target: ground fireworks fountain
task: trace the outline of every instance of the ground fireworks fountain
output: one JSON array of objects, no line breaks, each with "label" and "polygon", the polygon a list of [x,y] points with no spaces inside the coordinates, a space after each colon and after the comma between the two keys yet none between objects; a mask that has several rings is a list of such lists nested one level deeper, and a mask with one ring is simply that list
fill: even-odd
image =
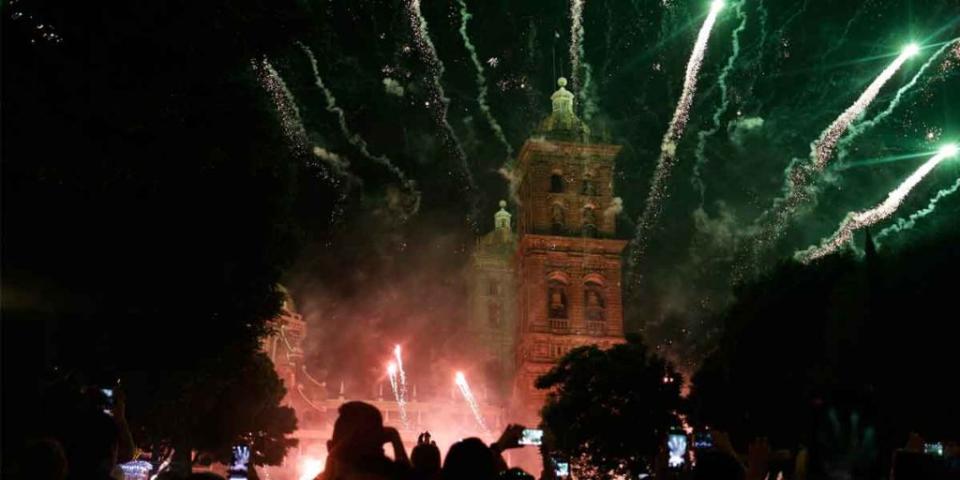
[{"label": "ground fireworks fountain", "polygon": [[405,428],[407,426],[406,403],[402,393],[402,391],[398,377],[398,368],[396,363],[390,362],[387,367],[387,373],[395,399],[396,400],[401,417],[401,421]]},{"label": "ground fireworks fountain", "polygon": [[713,0],[709,13],[700,30],[687,65],[683,90],[670,123],[661,143],[661,151],[651,183],[645,208],[638,224],[631,257],[632,262],[636,264],[645,252],[647,238],[658,220],[666,193],[667,182],[672,168],[676,161],[677,144],[682,137],[688,120],[694,96],[696,92],[697,82],[711,31],[724,4],[723,0]]},{"label": "ground fireworks fountain", "polygon": [[803,263],[807,263],[835,252],[852,239],[853,232],[875,224],[889,217],[896,211],[913,188],[936,167],[946,159],[956,156],[958,152],[958,145],[950,144],[940,149],[935,155],[922,165],[899,186],[889,194],[886,200],[873,209],[849,214],[839,228],[833,235],[822,241],[820,246],[811,247],[795,254],[795,259]]},{"label": "ground fireworks fountain", "polygon": [[463,373],[458,371],[455,375],[455,383],[464,399],[469,406],[474,416],[477,423],[485,433],[489,432],[484,420],[477,401]]}]

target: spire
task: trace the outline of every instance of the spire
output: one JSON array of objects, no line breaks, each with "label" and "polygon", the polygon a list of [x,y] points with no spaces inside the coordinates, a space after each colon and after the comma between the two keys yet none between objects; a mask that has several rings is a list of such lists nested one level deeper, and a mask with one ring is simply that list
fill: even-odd
[{"label": "spire", "polygon": [[499,205],[500,209],[494,214],[495,222],[495,230],[503,235],[509,235],[511,232],[511,220],[512,216],[505,208],[508,203],[504,200],[500,200]]},{"label": "spire", "polygon": [[573,114],[573,107],[574,95],[569,91],[565,89],[567,81],[564,77],[560,77],[557,81],[558,89],[551,95],[552,105],[552,110],[554,114]]}]

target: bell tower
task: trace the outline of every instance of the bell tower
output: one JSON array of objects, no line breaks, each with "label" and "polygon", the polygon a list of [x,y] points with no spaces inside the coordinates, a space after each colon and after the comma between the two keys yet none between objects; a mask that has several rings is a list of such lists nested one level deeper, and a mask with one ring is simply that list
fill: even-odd
[{"label": "bell tower", "polygon": [[593,142],[588,126],[574,113],[574,94],[565,89],[566,79],[559,78],[557,91],[551,97],[552,113],[540,123],[535,135],[525,142],[517,159],[518,197],[518,239],[514,262],[517,276],[517,329],[515,369],[512,403],[516,420],[534,426],[546,394],[533,386],[536,378],[549,370],[561,356],[575,347],[592,344],[607,347],[623,341],[623,321],[621,291],[621,252],[627,242],[616,237],[614,211],[613,175],[615,158],[621,146]]}]

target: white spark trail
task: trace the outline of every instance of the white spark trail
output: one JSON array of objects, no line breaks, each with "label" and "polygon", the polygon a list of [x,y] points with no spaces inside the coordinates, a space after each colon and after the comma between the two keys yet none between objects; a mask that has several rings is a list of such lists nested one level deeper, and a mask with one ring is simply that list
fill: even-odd
[{"label": "white spark trail", "polygon": [[460,165],[462,172],[463,178],[471,195],[476,195],[477,187],[467,161],[467,157],[447,118],[448,108],[450,100],[446,97],[440,81],[445,69],[429,36],[427,22],[421,11],[420,0],[409,0],[407,16],[412,29],[414,41],[431,74],[432,80],[430,87],[428,106],[435,120],[441,128],[443,135],[442,143],[449,148]]},{"label": "white spark trail", "polygon": [[899,88],[894,97],[889,103],[885,109],[870,119],[855,124],[850,127],[848,133],[839,141],[838,146],[839,151],[838,156],[842,161],[846,155],[846,149],[849,145],[855,139],[868,130],[876,126],[892,113],[899,105],[903,96],[914,87],[920,78],[941,54],[953,45],[960,42],[960,36],[944,43],[937,51],[936,50],[918,70],[911,80]]},{"label": "white spark trail", "polygon": [[574,92],[579,92],[582,85],[581,74],[581,59],[584,51],[583,40],[584,30],[582,20],[584,5],[586,0],[570,0],[571,30],[571,37],[569,49],[571,66],[571,87]]},{"label": "white spark trail", "polygon": [[643,255],[649,233],[655,225],[662,210],[662,203],[666,195],[666,184],[672,168],[676,161],[676,152],[677,144],[682,137],[689,117],[690,110],[696,90],[699,73],[705,54],[710,34],[723,6],[723,0],[714,0],[709,13],[700,30],[687,65],[683,90],[668,128],[662,140],[660,156],[651,183],[644,211],[638,223],[631,260],[635,265]]},{"label": "white spark trail", "polygon": [[485,423],[477,401],[474,396],[464,375],[462,372],[456,372],[455,382],[465,400],[468,404],[478,424],[486,434],[490,432]]},{"label": "white spark trail", "polygon": [[796,252],[794,258],[805,264],[835,252],[848,242],[856,231],[875,224],[889,217],[897,210],[914,187],[918,184],[936,167],[946,159],[956,155],[956,147],[943,149],[923,164],[899,186],[889,194],[886,200],[872,209],[849,214],[834,234],[822,241],[820,246],[813,246],[805,250]]},{"label": "white spark trail", "polygon": [[281,129],[295,151],[299,153],[307,152],[308,137],[295,98],[280,75],[265,56],[258,62],[251,59],[251,64],[265,90],[270,94],[276,108],[281,121]]},{"label": "white spark trail", "polygon": [[926,207],[915,212],[909,215],[906,219],[902,218],[898,219],[896,223],[885,228],[878,233],[874,238],[878,246],[880,245],[880,240],[892,234],[902,232],[913,228],[919,220],[933,213],[941,200],[957,192],[960,188],[960,179],[957,179],[953,185],[945,189],[940,190],[929,202]]},{"label": "white spark trail", "polygon": [[917,48],[913,44],[904,50],[867,88],[854,103],[843,112],[827,129],[823,131],[818,139],[811,144],[811,154],[813,161],[813,167],[816,172],[822,171],[828,163],[839,140],[851,124],[862,115],[865,110],[876,97],[883,86],[887,83],[906,61],[917,53]]},{"label": "white spark trail", "polygon": [[862,93],[857,100],[830,124],[811,145],[810,163],[799,163],[796,159],[788,168],[787,179],[784,189],[784,195],[774,201],[774,205],[759,217],[758,222],[762,223],[769,219],[768,227],[762,229],[762,233],[754,247],[753,256],[754,261],[782,235],[791,217],[799,205],[810,197],[808,186],[813,179],[826,168],[841,137],[848,129],[852,123],[862,116],[865,110],[876,97],[883,86],[887,83],[906,61],[920,51],[918,46],[911,44],[890,64],[886,67]]}]

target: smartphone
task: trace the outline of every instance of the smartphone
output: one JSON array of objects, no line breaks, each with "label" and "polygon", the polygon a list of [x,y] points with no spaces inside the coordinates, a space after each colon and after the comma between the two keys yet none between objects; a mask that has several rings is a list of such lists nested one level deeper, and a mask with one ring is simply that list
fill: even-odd
[{"label": "smartphone", "polygon": [[567,462],[561,461],[554,459],[555,476],[558,478],[562,478],[569,477],[570,475],[569,463]]},{"label": "smartphone", "polygon": [[712,436],[710,432],[699,432],[694,435],[693,448],[700,450],[707,450],[713,448],[713,440]]},{"label": "smartphone", "polygon": [[924,443],[924,453],[930,455],[939,457],[943,457],[944,453],[944,449],[943,444],[939,442],[933,443]]},{"label": "smartphone", "polygon": [[104,398],[104,407],[103,411],[109,415],[113,416],[113,408],[115,404],[114,394],[114,390],[111,388],[101,388],[100,390]]},{"label": "smartphone", "polygon": [[688,443],[687,436],[681,433],[670,433],[667,438],[668,460],[668,467],[675,469],[680,469],[685,465],[687,452]]},{"label": "smartphone", "polygon": [[543,430],[539,429],[524,429],[519,440],[518,445],[535,445],[537,446],[542,445],[543,434]]},{"label": "smartphone", "polygon": [[232,448],[232,455],[231,464],[228,470],[228,480],[247,480],[248,478],[250,450],[247,445],[237,445]]}]

